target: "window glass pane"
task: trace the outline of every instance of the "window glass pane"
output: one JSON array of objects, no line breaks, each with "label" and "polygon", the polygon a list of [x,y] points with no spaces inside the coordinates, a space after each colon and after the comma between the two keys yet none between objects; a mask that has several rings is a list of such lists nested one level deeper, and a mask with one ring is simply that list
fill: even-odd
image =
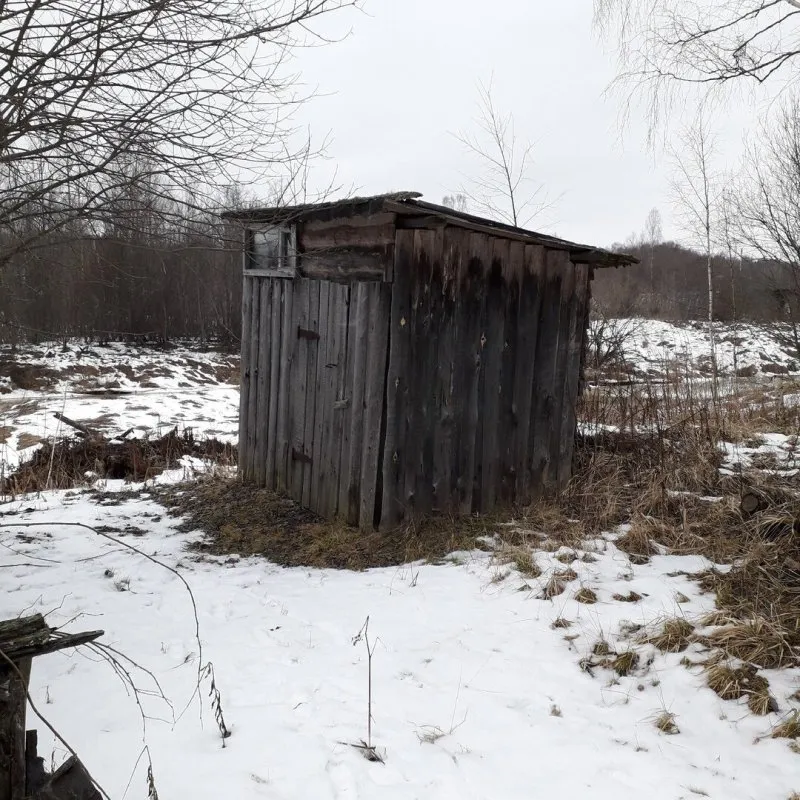
[{"label": "window glass pane", "polygon": [[264,231],[254,231],[252,241],[252,269],[277,269],[281,264],[281,257],[282,233],[280,229],[272,229]]}]

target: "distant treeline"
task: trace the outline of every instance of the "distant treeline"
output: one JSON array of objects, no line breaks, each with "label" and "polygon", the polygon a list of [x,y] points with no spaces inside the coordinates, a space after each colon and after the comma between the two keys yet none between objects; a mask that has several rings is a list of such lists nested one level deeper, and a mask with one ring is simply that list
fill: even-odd
[{"label": "distant treeline", "polygon": [[[123,229],[100,235],[60,232],[37,242],[36,246],[0,265],[0,343],[76,337],[119,339],[140,337],[159,342],[180,337],[197,337],[207,340],[237,342],[240,334],[241,264],[238,235],[211,222],[178,232],[166,230],[143,234]],[[593,291],[597,309],[607,316],[643,316],[673,320],[704,319],[708,305],[705,257],[673,242],[619,247],[641,259],[641,264],[623,269],[596,270]],[[785,321],[799,318],[794,306],[798,293],[793,287],[794,271],[773,263],[714,257],[714,314],[718,320]]]},{"label": "distant treeline", "polygon": [[123,231],[99,236],[60,233],[37,241],[36,246],[0,265],[0,343],[11,343],[73,337],[100,339],[144,339],[163,342],[178,337],[197,337],[207,340],[235,342],[239,339],[241,323],[241,256],[236,238],[227,241],[212,224],[207,231],[142,235]]},{"label": "distant treeline", "polygon": [[[708,318],[708,288],[705,256],[675,243],[667,242],[655,244],[620,245],[615,248],[635,255],[642,263],[625,269],[602,269],[595,272],[593,294],[598,310],[608,316],[639,316],[678,321]],[[798,318],[795,304],[798,296],[796,271],[786,266],[772,262],[732,258],[716,255],[713,262],[714,317],[721,321],[744,320],[760,322],[792,321]]]}]

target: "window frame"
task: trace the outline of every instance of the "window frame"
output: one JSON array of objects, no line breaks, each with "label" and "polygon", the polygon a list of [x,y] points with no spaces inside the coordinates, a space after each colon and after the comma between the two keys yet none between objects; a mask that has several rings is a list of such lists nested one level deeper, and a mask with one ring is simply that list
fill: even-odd
[{"label": "window frame", "polygon": [[[297,274],[297,250],[296,225],[267,225],[263,226],[252,226],[245,229],[244,275],[252,277],[265,277],[294,278]],[[256,238],[259,234],[263,237],[276,236],[278,248],[277,263],[270,265],[259,263],[259,257],[256,251]]]}]

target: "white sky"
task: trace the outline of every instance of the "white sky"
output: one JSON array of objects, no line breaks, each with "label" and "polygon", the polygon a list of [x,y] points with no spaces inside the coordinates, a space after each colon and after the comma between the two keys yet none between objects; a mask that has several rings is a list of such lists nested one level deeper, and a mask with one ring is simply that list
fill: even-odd
[{"label": "white sky", "polygon": [[[661,210],[666,238],[684,239],[672,209],[669,184],[672,167],[662,151],[647,149],[644,119],[635,117],[622,129],[619,123],[620,97],[603,94],[615,74],[615,56],[592,29],[592,0],[493,0],[365,0],[365,13],[347,12],[336,20],[331,35],[352,28],[351,36],[332,45],[299,52],[295,64],[305,83],[322,93],[300,115],[318,137],[330,132],[332,138],[328,154],[337,167],[339,181],[365,195],[400,189],[420,191],[433,203],[457,189],[479,164],[451,134],[469,127],[476,114],[477,83],[492,78],[497,106],[514,114],[518,137],[536,142],[534,178],[545,185],[549,195],[562,198],[544,220],[531,226],[587,243],[609,245],[642,230],[650,208]],[[738,108],[736,125],[726,118],[727,138],[720,164],[740,147],[742,126],[751,115]]]}]

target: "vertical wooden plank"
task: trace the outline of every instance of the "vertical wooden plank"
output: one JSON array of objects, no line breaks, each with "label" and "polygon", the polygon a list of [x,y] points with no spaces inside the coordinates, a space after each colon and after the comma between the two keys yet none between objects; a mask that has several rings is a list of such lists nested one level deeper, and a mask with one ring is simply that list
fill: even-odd
[{"label": "vertical wooden plank", "polygon": [[[318,392],[317,373],[317,364],[320,346],[320,339],[308,339],[307,360],[306,396],[304,420],[303,451],[306,457],[303,464],[303,476],[302,505],[311,508],[311,491],[313,476],[314,435],[316,419],[316,408]],[[320,334],[319,316],[320,302],[320,281],[310,280],[308,285],[309,297],[308,329],[313,333]]]},{"label": "vertical wooden plank", "polygon": [[433,400],[434,392],[433,379],[437,344],[432,326],[435,313],[433,306],[435,293],[431,289],[437,238],[434,230],[416,230],[414,234],[414,264],[412,272],[412,303],[410,320],[409,389],[409,401],[406,407],[406,419],[405,500],[408,513],[427,513],[431,510],[433,493],[434,417]]},{"label": "vertical wooden plank", "polygon": [[338,492],[335,502],[337,516],[347,520],[348,512],[348,494],[350,483],[350,459],[351,428],[353,409],[354,367],[354,354],[356,331],[356,322],[359,282],[354,282],[348,285],[346,309],[346,316],[344,320],[343,347],[344,367],[340,367],[338,400],[337,401],[337,423],[340,429],[339,436],[337,473],[338,473]]},{"label": "vertical wooden plank", "polygon": [[272,280],[262,278],[259,303],[259,330],[255,430],[255,454],[253,466],[253,478],[260,486],[264,486],[266,482],[266,458],[268,434],[268,417],[270,386],[270,367],[268,335],[270,331]]},{"label": "vertical wooden plank", "polygon": [[329,297],[329,336],[328,353],[326,366],[327,400],[329,407],[326,411],[323,460],[324,468],[323,484],[320,493],[324,516],[331,518],[337,514],[339,490],[339,470],[341,458],[342,407],[346,366],[346,341],[349,288],[347,284],[331,283]]},{"label": "vertical wooden plank", "polygon": [[278,456],[277,429],[278,413],[281,336],[281,319],[282,285],[281,279],[272,279],[272,289],[269,337],[268,343],[270,355],[270,387],[269,400],[266,469],[265,484],[270,489],[276,489],[276,464]]},{"label": "vertical wooden plank", "polygon": [[557,489],[560,459],[562,449],[561,438],[568,364],[571,318],[576,309],[574,300],[576,275],[574,266],[567,255],[561,262],[562,276],[561,290],[559,300],[560,312],[559,317],[557,350],[554,374],[553,401],[549,450],[549,457],[545,481],[548,487]]},{"label": "vertical wooden plank", "polygon": [[302,502],[304,451],[304,436],[308,367],[309,340],[306,335],[300,336],[299,331],[308,331],[309,299],[309,279],[299,278],[294,281],[293,317],[290,334],[294,351],[291,365],[289,399],[290,436],[288,457],[289,471],[289,480],[288,493],[295,501]]},{"label": "vertical wooden plank", "polygon": [[482,439],[479,409],[479,387],[482,371],[482,348],[485,305],[486,276],[490,265],[489,238],[482,234],[465,234],[465,243],[468,247],[468,264],[459,284],[456,311],[459,321],[459,330],[463,331],[457,356],[458,360],[454,375],[454,383],[458,388],[456,394],[462,404],[458,422],[458,447],[454,482],[458,498],[458,509],[461,514],[472,513],[478,467],[478,444]]},{"label": "vertical wooden plank", "polygon": [[553,419],[555,370],[557,360],[561,288],[567,255],[564,251],[548,250],[545,257],[545,275],[542,299],[542,312],[539,319],[534,377],[534,410],[530,429],[529,456],[531,464],[531,493],[533,498],[538,497],[546,490],[547,469],[550,458],[550,445]]},{"label": "vertical wooden plank", "polygon": [[286,493],[288,487],[291,463],[289,446],[291,425],[289,416],[290,402],[290,375],[291,377],[294,338],[297,330],[292,328],[293,317],[294,279],[280,279],[282,293],[281,312],[280,355],[278,391],[278,406],[277,437],[278,449],[276,459],[276,487],[279,492]]},{"label": "vertical wooden plank", "polygon": [[499,440],[501,377],[503,354],[505,339],[505,313],[507,286],[503,276],[504,267],[508,263],[510,242],[506,239],[494,238],[492,242],[491,267],[488,280],[488,293],[486,307],[486,323],[484,327],[483,362],[483,398],[480,414],[482,423],[481,460],[482,464],[479,509],[483,514],[494,510],[499,482],[501,444]]},{"label": "vertical wooden plank", "polygon": [[246,445],[247,427],[247,416],[249,404],[251,356],[250,351],[251,339],[250,328],[252,309],[252,293],[253,285],[256,279],[243,277],[241,350],[239,421],[238,455],[239,470],[246,479],[246,467],[248,454]]},{"label": "vertical wooden plank", "polygon": [[404,489],[404,462],[406,446],[405,428],[407,399],[409,391],[408,360],[410,349],[409,319],[411,311],[411,271],[413,267],[414,241],[412,230],[397,230],[395,242],[394,281],[391,285],[391,309],[389,325],[389,357],[387,373],[386,404],[386,437],[384,450],[382,474],[381,528],[390,529],[402,522],[405,516]]},{"label": "vertical wooden plank", "polygon": [[318,327],[320,338],[317,342],[317,351],[315,389],[316,399],[315,403],[309,508],[317,513],[323,514],[320,499],[324,475],[324,424],[326,417],[332,409],[332,399],[327,394],[328,388],[326,363],[328,354],[327,350],[330,340],[329,322],[330,290],[331,284],[327,281],[320,281],[319,306],[319,320]]},{"label": "vertical wooden plank", "polygon": [[566,374],[562,415],[558,472],[557,479],[558,490],[563,490],[571,477],[577,414],[577,405],[579,398],[583,352],[590,292],[589,269],[588,265],[572,265],[575,272],[575,289],[572,300]]},{"label": "vertical wooden plank", "polygon": [[364,430],[365,390],[369,325],[370,291],[371,283],[357,281],[351,291],[350,316],[350,335],[348,339],[348,365],[350,396],[349,430],[343,440],[339,506],[340,513],[350,525],[358,525],[361,505],[361,466]]},{"label": "vertical wooden plank", "polygon": [[541,246],[524,245],[524,269],[521,282],[518,318],[518,353],[514,384],[514,406],[517,423],[514,434],[516,479],[515,496],[517,503],[526,504],[530,501],[531,474],[529,452],[531,420],[533,412],[534,384],[534,371],[537,343],[539,318],[541,311],[544,262],[544,250]]},{"label": "vertical wooden plank", "polygon": [[366,374],[364,396],[363,445],[361,459],[361,470],[359,516],[359,527],[363,530],[372,530],[376,521],[376,495],[378,483],[378,472],[381,467],[380,456],[382,449],[381,435],[385,396],[386,361],[389,330],[388,325],[391,308],[391,290],[389,284],[374,282],[369,284],[368,293],[369,319],[367,342]]},{"label": "vertical wooden plank", "polygon": [[453,228],[445,230],[442,246],[442,278],[440,290],[437,368],[435,378],[435,415],[433,481],[433,509],[439,511],[447,511],[458,505],[453,503],[451,478],[453,472],[454,442],[456,419],[456,407],[460,400],[453,392],[455,349],[461,346],[458,336],[458,319],[455,313],[457,285],[449,278],[460,273],[461,267],[460,239],[453,236]]},{"label": "vertical wooden plank", "polygon": [[0,666],[0,686],[4,687],[0,695],[0,752],[0,800],[23,800],[26,796],[26,761],[25,754],[27,694],[32,658],[21,658],[16,665],[20,674],[5,665]]},{"label": "vertical wooden plank", "polygon": [[518,421],[514,401],[514,390],[518,365],[525,356],[519,349],[519,313],[521,280],[524,272],[524,244],[520,242],[510,242],[505,270],[504,341],[501,363],[498,432],[497,437],[499,462],[498,469],[497,491],[499,500],[506,507],[510,506],[516,501],[516,449],[515,438]]},{"label": "vertical wooden plank", "polygon": [[261,343],[260,330],[260,295],[265,279],[257,279],[252,290],[250,331],[250,388],[248,396],[248,406],[246,439],[247,457],[245,479],[260,482],[255,473],[256,443],[256,425],[258,402],[258,376],[259,350]]}]

